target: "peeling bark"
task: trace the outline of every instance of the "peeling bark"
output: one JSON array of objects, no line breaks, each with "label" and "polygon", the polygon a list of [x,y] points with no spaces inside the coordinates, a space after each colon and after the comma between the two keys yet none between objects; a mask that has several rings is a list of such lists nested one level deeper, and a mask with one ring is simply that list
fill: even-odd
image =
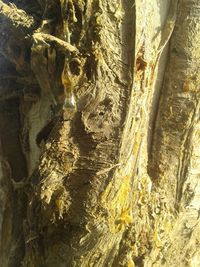
[{"label": "peeling bark", "polygon": [[53,266],[146,266],[198,266],[200,260],[196,245],[199,241],[199,181],[199,151],[198,147],[199,133],[199,76],[198,72],[199,54],[198,42],[199,36],[199,4],[197,0],[166,1],[158,4],[156,0],[150,1],[112,1],[48,0],[31,3],[14,1],[16,5],[0,2],[0,36],[7,36],[0,48],[2,56],[0,72],[0,140],[2,197],[0,206],[1,240],[0,258],[4,266]]}]

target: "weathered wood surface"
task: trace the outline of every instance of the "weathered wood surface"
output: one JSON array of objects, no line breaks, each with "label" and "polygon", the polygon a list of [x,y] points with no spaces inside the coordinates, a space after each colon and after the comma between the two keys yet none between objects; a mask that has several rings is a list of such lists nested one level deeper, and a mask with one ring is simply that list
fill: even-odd
[{"label": "weathered wood surface", "polygon": [[[67,0],[49,1],[15,1],[16,6],[0,1],[0,38],[5,41],[0,44],[1,59],[0,78],[1,82],[0,93],[0,140],[2,197],[0,211],[2,215],[0,256],[3,266],[53,266],[167,266],[200,266],[200,256],[197,248],[199,240],[199,144],[199,49],[198,42],[200,35],[199,2],[190,0],[166,1],[158,5],[156,1],[109,1],[105,0],[93,1]],[[167,51],[169,39],[171,45]]]}]

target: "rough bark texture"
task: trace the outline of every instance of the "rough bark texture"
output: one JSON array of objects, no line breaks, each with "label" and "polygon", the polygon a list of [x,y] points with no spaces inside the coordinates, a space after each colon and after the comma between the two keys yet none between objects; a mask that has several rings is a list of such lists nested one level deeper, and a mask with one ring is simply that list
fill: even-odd
[{"label": "rough bark texture", "polygon": [[0,174],[1,187],[0,210],[0,259],[4,267],[28,266],[68,267],[107,266],[146,266],[187,266],[196,267],[200,265],[199,241],[199,191],[200,160],[199,149],[199,76],[200,52],[198,42],[200,38],[200,5],[198,0],[163,1],[93,0],[83,1],[79,0],[33,1],[25,1],[0,1],[0,152],[1,157]]}]

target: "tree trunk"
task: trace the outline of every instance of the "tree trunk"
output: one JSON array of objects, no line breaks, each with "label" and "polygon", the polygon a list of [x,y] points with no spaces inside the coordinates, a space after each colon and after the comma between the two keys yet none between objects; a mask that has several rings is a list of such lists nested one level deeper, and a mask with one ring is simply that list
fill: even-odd
[{"label": "tree trunk", "polygon": [[199,151],[200,131],[199,71],[200,59],[199,41],[200,37],[200,4],[198,0],[145,1],[73,0],[57,0],[17,1],[0,1],[0,153],[1,157],[0,174],[1,187],[0,210],[0,258],[3,267],[25,266],[29,267],[114,266],[140,267],[163,266],[200,266],[199,237],[200,155]]}]

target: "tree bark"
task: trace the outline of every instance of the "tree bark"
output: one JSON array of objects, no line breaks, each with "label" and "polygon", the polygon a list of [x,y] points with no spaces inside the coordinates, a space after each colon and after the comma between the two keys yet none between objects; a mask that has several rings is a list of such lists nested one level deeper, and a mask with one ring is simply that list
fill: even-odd
[{"label": "tree bark", "polygon": [[0,224],[0,258],[3,266],[7,267],[26,266],[31,267],[78,266],[128,266],[146,267],[155,266],[200,266],[200,254],[198,250],[200,225],[199,220],[200,161],[199,146],[199,72],[200,54],[198,42],[200,35],[200,5],[197,0],[155,1],[101,0],[93,1],[67,0],[45,1],[13,1],[16,5],[0,0],[0,38],[2,42],[0,46],[0,153],[1,157],[0,174],[1,187]]}]

